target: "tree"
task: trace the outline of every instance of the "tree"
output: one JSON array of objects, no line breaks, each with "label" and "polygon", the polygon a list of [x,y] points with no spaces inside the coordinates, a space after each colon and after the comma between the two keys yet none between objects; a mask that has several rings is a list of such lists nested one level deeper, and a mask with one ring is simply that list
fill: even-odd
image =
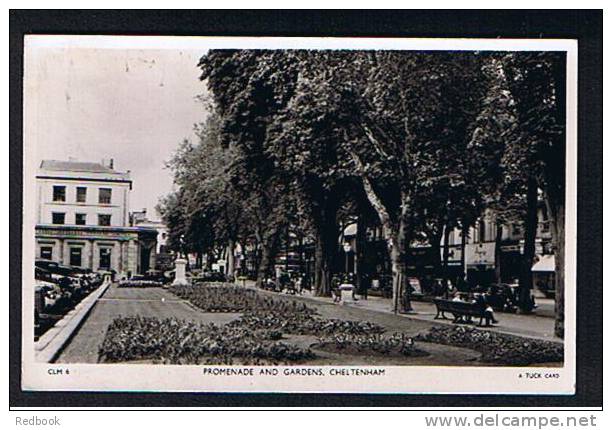
[{"label": "tree", "polygon": [[[473,120],[478,112],[482,95],[476,90],[480,87],[479,60],[475,53],[455,54],[379,51],[354,55],[334,68],[350,74],[342,79],[331,76],[327,84],[343,97],[335,105],[344,110],[338,116],[338,128],[343,127],[345,151],[349,154],[369,201],[378,214],[384,235],[388,242],[393,270],[393,288],[394,310],[398,309],[402,290],[404,310],[410,310],[409,290],[406,284],[406,267],[410,243],[417,237],[416,233],[433,226],[428,233],[439,241],[440,223],[429,224],[425,218],[449,203],[448,198],[429,202],[433,204],[429,209],[420,203],[425,199],[441,198],[440,189],[454,187],[466,182],[465,151]],[[473,206],[475,191],[467,188],[467,196],[455,198],[454,208]],[[319,85],[326,80],[324,76],[318,78]],[[463,91],[469,86],[473,91]],[[330,89],[321,94],[331,94]],[[455,171],[448,168],[457,165]]]},{"label": "tree", "polygon": [[[185,140],[179,147],[167,165],[173,172],[175,185],[180,189],[176,194],[181,198],[167,200],[166,204],[161,207],[162,217],[169,223],[178,225],[177,232],[183,236],[188,252],[209,253],[220,247],[225,248],[228,260],[227,270],[228,274],[234,275],[233,255],[236,244],[242,233],[241,228],[248,223],[244,223],[245,212],[241,201],[236,197],[236,193],[231,181],[228,167],[236,157],[236,150],[231,146],[222,146],[219,136],[219,121],[216,115],[210,114],[204,123],[196,126],[197,145]],[[174,221],[172,217],[177,210],[175,205],[180,205],[180,223]],[[171,227],[171,237],[177,236]]]},{"label": "tree", "polygon": [[[299,183],[305,187],[307,195],[313,196],[313,217],[320,230],[328,224],[331,231],[322,235],[333,239],[331,246],[337,247],[337,239],[331,232],[336,230],[335,214],[340,195],[346,194],[346,185],[357,179],[378,216],[389,245],[394,275],[394,309],[398,308],[400,291],[407,291],[405,271],[408,247],[419,229],[425,230],[424,213],[432,214],[449,203],[448,198],[436,202],[436,208],[419,206],[422,200],[441,196],[440,188],[453,186],[454,209],[473,207],[479,198],[475,183],[462,187],[464,193],[454,192],[469,178],[465,151],[473,121],[479,110],[482,97],[480,63],[477,54],[471,53],[456,57],[442,54],[394,52],[340,52],[305,52],[297,56],[300,66],[295,93],[283,116],[283,132],[277,139],[277,153],[287,154],[286,159],[292,160],[291,170],[303,173]],[[462,217],[473,223],[475,210],[462,210]],[[459,167],[449,173],[449,158]],[[404,308],[411,308],[407,293],[404,298]],[[441,228],[434,222],[436,236],[439,240]],[[317,222],[317,211],[323,215],[324,222]]]},{"label": "tree", "polygon": [[[310,53],[281,51],[212,51],[200,61],[203,74],[214,97],[224,124],[223,134],[242,149],[242,167],[246,180],[245,188],[261,195],[261,207],[267,208],[266,213],[271,215],[270,207],[284,205],[285,209],[292,208],[308,220],[316,238],[315,267],[315,292],[320,295],[329,295],[332,265],[337,248],[337,215],[339,198],[344,192],[342,180],[337,181],[336,168],[337,161],[336,152],[337,143],[330,140],[327,133],[308,134],[315,122],[313,117],[308,114],[309,109],[316,105],[304,90],[300,76],[304,63],[310,59]],[[284,228],[282,218],[264,224],[277,227],[270,235],[272,244],[278,243],[277,236]],[[275,196],[268,196],[269,190],[280,190]],[[299,118],[299,112],[307,113],[307,117]]]},{"label": "tree", "polygon": [[162,219],[168,230],[167,247],[176,252],[182,252],[180,238],[185,235],[187,228],[186,226],[187,222],[185,214],[183,210],[183,205],[180,192],[173,192],[161,198],[156,207],[156,209],[160,214]]},{"label": "tree", "polygon": [[522,52],[509,54],[504,57],[504,70],[508,77],[509,88],[516,105],[519,139],[513,140],[514,165],[532,171],[534,180],[542,191],[551,219],[551,227],[555,257],[555,286],[556,294],[555,309],[556,313],[555,332],[561,338],[564,334],[565,209],[565,125],[566,105],[565,54],[552,52]]},{"label": "tree", "polygon": [[243,50],[212,50],[200,60],[199,66],[202,71],[201,79],[205,80],[220,121],[219,139],[225,147],[231,145],[236,149],[235,156],[228,165],[233,186],[249,220],[246,224],[250,226],[257,243],[263,249],[258,272],[258,285],[262,283],[264,277],[271,275],[272,266],[280,243],[280,236],[287,226],[285,215],[296,195],[290,191],[291,182],[274,163],[267,150],[268,143],[267,130],[276,119],[276,114],[286,103],[290,94],[291,71],[290,63],[284,64],[282,53],[271,51]]}]

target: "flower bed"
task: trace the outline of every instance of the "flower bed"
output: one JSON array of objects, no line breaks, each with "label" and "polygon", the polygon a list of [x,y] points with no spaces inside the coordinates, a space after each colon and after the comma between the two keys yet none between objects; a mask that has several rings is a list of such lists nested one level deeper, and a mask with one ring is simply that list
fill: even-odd
[{"label": "flower bed", "polygon": [[312,314],[317,313],[314,309],[309,307],[302,303],[295,301],[283,300],[261,295],[256,291],[242,287],[235,286],[231,284],[207,283],[200,283],[193,286],[172,286],[170,289],[171,292],[181,298],[188,301],[205,312],[220,312],[235,313],[244,312],[252,310],[264,310],[284,314],[289,313]]},{"label": "flower bed", "polygon": [[564,358],[563,344],[549,341],[521,337],[497,332],[481,330],[470,327],[432,327],[428,332],[420,334],[415,338],[417,340],[472,349],[482,353],[482,362],[490,363],[520,366],[537,363],[545,363],[562,362]]},{"label": "flower bed", "polygon": [[118,287],[123,288],[138,288],[157,287],[161,287],[164,285],[160,282],[151,280],[125,280],[118,283]]},{"label": "flower bed", "polygon": [[335,319],[326,319],[320,318],[311,313],[289,312],[271,312],[253,311],[247,313],[237,320],[230,323],[229,325],[234,326],[246,327],[253,330],[268,329],[279,330],[284,333],[291,334],[324,336],[322,335],[346,334],[357,335],[378,334],[384,332],[384,327],[367,321],[355,321]]},{"label": "flower bed", "polygon": [[213,324],[199,324],[173,319],[138,317],[116,318],[109,326],[104,340],[99,350],[99,361],[112,363],[139,360],[149,360],[169,364],[232,364],[236,359],[242,364],[280,363],[299,362],[315,356],[310,350],[275,341],[283,335],[279,332],[272,330],[260,330],[254,331],[243,327],[227,326],[217,326]]},{"label": "flower bed", "polygon": [[379,334],[375,335],[350,335],[342,334],[319,339],[316,348],[335,352],[353,354],[361,354],[366,353],[390,356],[420,357],[429,355],[427,352],[417,348],[412,338],[400,333],[395,333],[387,338]]},{"label": "flower bed", "polygon": [[176,295],[190,302],[205,312],[241,312],[245,314],[238,320],[229,324],[233,327],[246,327],[253,330],[276,330],[288,334],[315,335],[329,335],[342,333],[347,334],[360,335],[383,333],[384,327],[365,321],[352,321],[336,319],[324,319],[316,316],[316,310],[296,300],[280,299],[263,295],[257,291],[227,284],[200,283],[194,286],[182,286],[172,287],[171,291]]}]

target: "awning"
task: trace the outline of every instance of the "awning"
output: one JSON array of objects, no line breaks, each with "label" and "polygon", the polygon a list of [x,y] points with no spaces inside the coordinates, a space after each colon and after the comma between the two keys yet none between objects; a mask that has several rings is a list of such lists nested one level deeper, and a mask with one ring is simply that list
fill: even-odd
[{"label": "awning", "polygon": [[541,255],[538,260],[532,267],[532,272],[555,272],[555,259],[554,255]]}]

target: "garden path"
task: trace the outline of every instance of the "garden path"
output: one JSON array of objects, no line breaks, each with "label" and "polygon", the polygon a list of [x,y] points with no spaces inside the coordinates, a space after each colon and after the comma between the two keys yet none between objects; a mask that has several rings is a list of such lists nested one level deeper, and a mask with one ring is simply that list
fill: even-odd
[{"label": "garden path", "polygon": [[173,317],[179,319],[207,323],[211,322],[222,324],[238,318],[241,314],[233,313],[203,313],[189,303],[178,298],[168,291],[161,288],[119,288],[115,284],[99,299],[89,315],[59,357],[57,362],[64,363],[98,363],[98,349],[104,338],[107,328],[113,319],[120,316],[134,316],[139,315],[148,317],[167,318]]}]

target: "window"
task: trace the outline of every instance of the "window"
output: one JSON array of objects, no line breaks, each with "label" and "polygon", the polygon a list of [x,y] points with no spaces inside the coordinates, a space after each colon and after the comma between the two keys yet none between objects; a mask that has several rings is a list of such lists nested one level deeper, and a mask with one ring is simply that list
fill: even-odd
[{"label": "window", "polygon": [[52,212],[52,223],[55,224],[65,224],[65,213]]},{"label": "window", "polygon": [[75,224],[78,225],[86,225],[86,214],[82,213],[76,213],[75,216]]},{"label": "window", "polygon": [[99,191],[99,204],[110,204],[111,202],[111,196],[112,190],[109,188],[100,188]]},{"label": "window", "polygon": [[53,201],[56,202],[65,202],[66,198],[66,187],[64,186],[60,186],[56,185],[54,186],[53,187]]},{"label": "window", "polygon": [[52,260],[52,254],[53,248],[50,246],[41,246],[40,249],[40,258],[46,260]]},{"label": "window", "polygon": [[107,214],[99,214],[98,217],[98,225],[101,226],[110,226],[111,224],[111,215]]},{"label": "window", "polygon": [[86,201],[87,188],[85,187],[77,187],[76,190],[76,202],[81,203],[85,203]]},{"label": "window", "polygon": [[80,267],[81,263],[82,251],[80,247],[71,247],[70,250],[70,265]]},{"label": "window", "polygon": [[100,248],[99,257],[99,261],[100,259],[99,265],[100,269],[104,269],[109,270],[111,267],[111,249],[109,248]]}]

